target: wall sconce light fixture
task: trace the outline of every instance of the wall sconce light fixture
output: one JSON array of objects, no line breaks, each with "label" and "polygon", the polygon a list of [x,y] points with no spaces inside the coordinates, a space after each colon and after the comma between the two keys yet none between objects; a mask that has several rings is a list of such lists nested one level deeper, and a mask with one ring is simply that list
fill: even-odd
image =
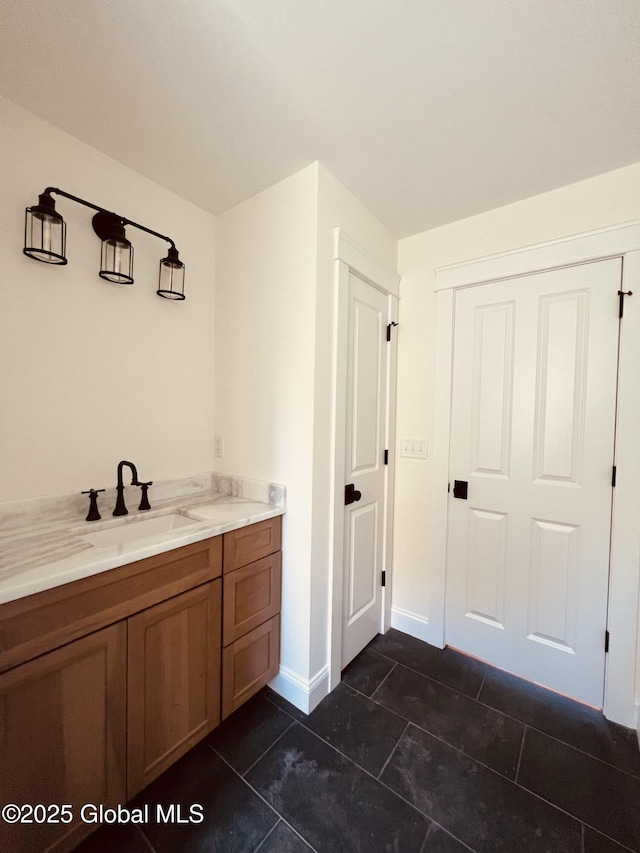
[{"label": "wall sconce light fixture", "polygon": [[133,248],[126,236],[125,226],[130,225],[168,242],[170,246],[166,257],[161,260],[157,294],[165,298],[184,301],[184,265],[180,260],[175,244],[172,239],[126,218],[110,212],[92,203],[54,187],[48,187],[39,197],[39,204],[26,208],[24,254],[41,262],[63,265],[67,263],[66,254],[66,225],[62,217],[56,210],[52,192],[97,211],[92,220],[93,228],[102,241],[99,276],[108,281],[123,284],[133,284]]}]

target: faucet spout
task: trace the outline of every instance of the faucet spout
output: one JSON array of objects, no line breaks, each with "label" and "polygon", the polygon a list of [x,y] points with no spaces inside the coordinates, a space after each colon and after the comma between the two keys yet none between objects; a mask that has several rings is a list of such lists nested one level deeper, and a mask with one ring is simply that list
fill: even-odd
[{"label": "faucet spout", "polygon": [[112,515],[117,516],[127,515],[128,513],[124,500],[123,469],[125,465],[130,468],[132,475],[132,480],[131,485],[139,485],[137,470],[134,464],[128,461],[124,460],[118,464],[117,473],[117,496],[116,505]]}]

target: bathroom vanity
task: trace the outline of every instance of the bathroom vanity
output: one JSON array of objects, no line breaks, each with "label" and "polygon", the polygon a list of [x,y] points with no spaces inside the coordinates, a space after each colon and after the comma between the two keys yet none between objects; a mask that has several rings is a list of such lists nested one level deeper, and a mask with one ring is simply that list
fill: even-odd
[{"label": "bathroom vanity", "polygon": [[[281,515],[231,530],[0,604],[0,803],[52,805],[48,818],[60,818],[60,823],[0,824],[0,849],[19,853],[70,850],[96,827],[78,820],[82,804],[124,805],[278,673],[279,657],[281,568]],[[54,812],[63,804],[72,807],[61,814]]]}]

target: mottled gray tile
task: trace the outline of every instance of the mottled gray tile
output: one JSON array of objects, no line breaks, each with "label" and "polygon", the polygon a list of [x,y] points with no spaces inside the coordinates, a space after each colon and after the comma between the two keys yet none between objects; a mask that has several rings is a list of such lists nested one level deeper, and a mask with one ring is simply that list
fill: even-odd
[{"label": "mottled gray tile", "polygon": [[518,781],[521,785],[577,817],[616,841],[633,849],[640,849],[640,780],[535,730],[527,729],[518,776]]},{"label": "mottled gray tile", "polygon": [[375,694],[375,700],[391,710],[511,779],[515,777],[525,726],[481,704],[458,692],[398,664]]},{"label": "mottled gray tile", "polygon": [[425,842],[422,853],[469,853],[470,848],[454,838],[444,830],[436,825],[432,824]]},{"label": "mottled gray tile", "polygon": [[208,741],[231,766],[241,774],[245,773],[249,768],[293,722],[292,718],[266,699],[262,692],[246,703],[229,717],[209,736]]},{"label": "mottled gray tile", "polygon": [[377,636],[367,647],[400,663],[473,698],[476,697],[488,668],[486,664],[449,648],[439,649],[415,638],[391,628],[386,634]]},{"label": "mottled gray tile", "polygon": [[411,724],[380,778],[384,782],[441,826],[479,853],[577,853],[581,847],[581,827],[579,822],[524,790],[498,774]]},{"label": "mottled gray tile", "polygon": [[204,818],[201,823],[165,823],[155,820],[144,826],[144,833],[158,853],[183,853],[187,851],[206,851],[210,853],[245,853],[253,851],[278,821],[278,817],[232,769],[205,744],[200,744],[143,791],[135,800],[135,804],[150,803],[153,811],[159,802],[166,810],[170,804],[180,804],[182,818],[190,816],[192,806],[201,805]]},{"label": "mottled gray tile", "polygon": [[271,702],[286,713],[292,718],[301,722],[306,722],[308,715],[303,712],[270,688],[266,687],[263,695]]},{"label": "mottled gray tile", "polygon": [[373,694],[380,684],[389,673],[396,663],[374,652],[371,648],[366,648],[352,661],[342,673],[342,682],[369,696]]},{"label": "mottled gray tile", "polygon": [[640,754],[636,733],[609,721],[598,711],[520,678],[498,670],[490,669],[480,692],[479,701],[515,718],[530,726],[567,743],[629,773],[640,777]]},{"label": "mottled gray tile", "polygon": [[430,823],[414,809],[349,760],[341,755],[303,726],[296,724],[289,729],[275,745],[249,772],[246,778],[285,819],[298,832],[317,850],[323,853],[362,853],[419,853]]},{"label": "mottled gray tile", "polygon": [[406,725],[405,720],[343,684],[339,685],[309,716],[306,725],[328,742],[372,774],[377,776],[392,752]]},{"label": "mottled gray tile", "polygon": [[257,853],[312,853],[311,848],[286,824],[281,821],[258,849]]},{"label": "mottled gray tile", "polygon": [[585,826],[584,847],[584,853],[628,853],[629,848],[620,845],[587,826]]},{"label": "mottled gray tile", "polygon": [[82,843],[74,849],[74,853],[112,853],[116,850],[120,853],[151,853],[151,849],[145,841],[136,826],[130,825],[120,825],[115,824],[102,826],[93,833]]}]

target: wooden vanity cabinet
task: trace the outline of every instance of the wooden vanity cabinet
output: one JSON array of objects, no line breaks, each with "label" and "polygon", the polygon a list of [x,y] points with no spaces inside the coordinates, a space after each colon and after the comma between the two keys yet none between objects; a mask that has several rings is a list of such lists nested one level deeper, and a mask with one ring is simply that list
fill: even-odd
[{"label": "wooden vanity cabinet", "polygon": [[86,803],[111,807],[124,804],[220,722],[220,659],[222,540],[220,535],[0,606],[0,803],[71,804],[74,821],[70,824],[9,824],[0,820],[0,851],[27,853],[66,853],[97,827],[80,821],[79,807]]},{"label": "wooden vanity cabinet", "polygon": [[71,805],[74,818],[72,823],[9,824],[0,820],[0,850],[15,853],[67,853],[97,827],[80,821],[79,807],[86,803],[111,807],[126,803],[278,673],[279,658],[281,567],[281,517],[277,517],[20,599],[0,605],[0,803]]},{"label": "wooden vanity cabinet", "polygon": [[281,580],[281,516],[224,534],[223,554],[222,719],[226,718],[273,678],[279,671]]}]

